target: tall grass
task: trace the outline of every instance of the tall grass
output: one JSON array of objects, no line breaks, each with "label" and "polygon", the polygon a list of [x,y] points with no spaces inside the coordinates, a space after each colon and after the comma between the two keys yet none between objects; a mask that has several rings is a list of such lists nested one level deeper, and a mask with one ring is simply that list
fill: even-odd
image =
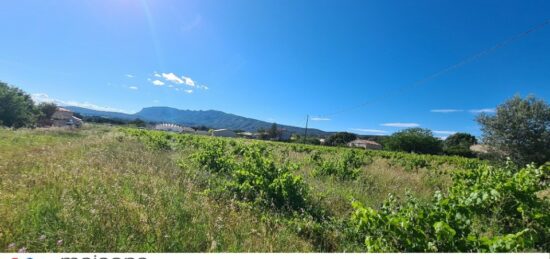
[{"label": "tall grass", "polygon": [[[280,168],[292,168],[291,173],[301,178],[308,189],[308,203],[318,208],[320,217],[296,210],[289,214],[252,205],[230,192],[221,197],[212,195],[211,188],[220,176],[196,162],[195,154],[215,138],[160,133],[141,136],[158,140],[148,141],[127,135],[116,128],[93,125],[77,131],[59,129],[37,130],[0,130],[0,251],[128,252],[150,252],[289,251],[365,251],[347,232],[351,231],[348,220],[353,212],[352,200],[377,209],[392,192],[398,200],[410,194],[420,201],[428,201],[436,190],[445,192],[451,183],[449,172],[458,167],[467,167],[481,162],[474,160],[428,156],[411,156],[388,152],[359,152],[350,155],[348,149],[244,140],[224,140],[224,148],[214,155],[232,159],[246,168],[254,168],[254,160],[243,162],[246,147],[254,146],[267,153],[276,166],[268,171]],[[344,161],[338,166],[322,174],[317,173],[321,165],[320,161]],[[346,177],[347,172],[354,172],[354,177]]]}]

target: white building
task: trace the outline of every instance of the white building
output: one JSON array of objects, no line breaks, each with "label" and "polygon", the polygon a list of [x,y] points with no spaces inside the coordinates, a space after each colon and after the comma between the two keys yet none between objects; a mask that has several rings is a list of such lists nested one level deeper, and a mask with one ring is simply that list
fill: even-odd
[{"label": "white building", "polygon": [[383,146],[376,142],[368,140],[357,139],[347,143],[348,146],[351,147],[358,147],[366,149],[380,150]]}]

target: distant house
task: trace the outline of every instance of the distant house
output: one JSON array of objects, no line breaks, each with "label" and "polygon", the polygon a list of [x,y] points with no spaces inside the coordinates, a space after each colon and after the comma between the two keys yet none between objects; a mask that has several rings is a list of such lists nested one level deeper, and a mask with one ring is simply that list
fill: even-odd
[{"label": "distant house", "polygon": [[229,137],[236,137],[237,135],[234,131],[226,129],[219,129],[217,130],[213,130],[212,132],[212,136]]},{"label": "distant house", "polygon": [[366,149],[380,150],[383,146],[376,142],[368,140],[357,139],[347,143],[347,146],[352,147],[358,147]]},{"label": "distant house", "polygon": [[64,108],[58,107],[57,109],[52,116],[52,125],[58,127],[77,127],[77,128],[81,127],[83,123],[81,119],[75,117],[73,112],[69,110]]},{"label": "distant house", "polygon": [[154,129],[157,130],[174,132],[181,133],[184,131],[184,127],[175,124],[165,123],[161,123],[163,124],[158,124],[154,126]]}]

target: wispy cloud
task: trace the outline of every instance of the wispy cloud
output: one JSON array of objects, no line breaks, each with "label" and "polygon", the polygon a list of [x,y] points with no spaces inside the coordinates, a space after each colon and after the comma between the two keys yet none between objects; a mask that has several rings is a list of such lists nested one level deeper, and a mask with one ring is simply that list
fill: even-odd
[{"label": "wispy cloud", "polygon": [[126,74],[125,76],[129,78],[133,78],[135,76],[131,74]]},{"label": "wispy cloud", "polygon": [[[167,88],[172,88],[177,91],[184,90],[174,86],[180,85],[184,85],[198,89],[205,90],[210,89],[206,85],[200,84],[195,80],[188,76],[182,76],[180,77],[174,73],[170,72],[171,73],[162,73],[154,72],[152,76],[160,78],[152,81],[149,77],[148,81],[152,83],[157,86],[161,86],[167,84]],[[191,93],[194,91],[184,91],[187,93]]]},{"label": "wispy cloud", "polygon": [[130,113],[127,111],[110,107],[102,106],[94,104],[88,102],[66,101],[53,98],[48,95],[44,93],[34,93],[36,94],[31,94],[32,99],[37,103],[48,102],[54,103],[61,106],[74,106],[91,109],[95,110],[115,112]]},{"label": "wispy cloud", "polygon": [[136,86],[131,86],[127,88],[130,88],[128,89],[134,90],[138,90],[138,87]]},{"label": "wispy cloud", "polygon": [[188,89],[183,91],[189,94],[193,93],[193,90],[192,89]]},{"label": "wispy cloud", "polygon": [[430,111],[430,112],[437,113],[451,113],[458,112],[462,112],[465,110],[459,109],[433,109],[431,110]]},{"label": "wispy cloud", "polygon": [[349,130],[366,133],[374,135],[387,135],[389,133],[388,131],[373,129],[354,128],[353,128]]},{"label": "wispy cloud", "polygon": [[471,113],[495,113],[496,111],[496,109],[494,108],[485,108],[481,109],[472,109],[468,111]]},{"label": "wispy cloud", "polygon": [[183,80],[173,73],[162,73],[162,77],[166,80],[177,84],[183,84],[184,82]]},{"label": "wispy cloud", "polygon": [[311,117],[310,120],[315,121],[328,121],[332,120],[330,118],[322,117]]},{"label": "wispy cloud", "polygon": [[152,85],[153,84],[157,86],[161,86],[165,84],[165,83],[157,79],[157,80],[152,81]]},{"label": "wispy cloud", "polygon": [[393,123],[385,123],[380,125],[383,126],[390,127],[407,128],[414,127],[418,127],[421,125],[417,123],[407,123],[395,122]]},{"label": "wispy cloud", "polygon": [[192,87],[195,87],[195,83],[190,77],[182,76],[182,78],[185,84]]},{"label": "wispy cloud", "polygon": [[456,131],[452,131],[438,130],[433,130],[432,132],[439,135],[451,135],[456,133]]}]

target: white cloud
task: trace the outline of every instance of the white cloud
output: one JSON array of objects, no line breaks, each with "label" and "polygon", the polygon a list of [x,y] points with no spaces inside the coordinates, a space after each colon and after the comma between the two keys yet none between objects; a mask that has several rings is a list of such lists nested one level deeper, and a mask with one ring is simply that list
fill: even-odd
[{"label": "white cloud", "polygon": [[168,85],[168,88],[174,88],[174,86],[172,85]]},{"label": "white cloud", "polygon": [[492,108],[485,108],[481,109],[472,109],[468,111],[471,113],[495,113],[496,111],[496,109]]},{"label": "white cloud", "polygon": [[184,81],[186,85],[193,87],[195,87],[195,83],[190,77],[182,76],[182,78]]},{"label": "white cloud", "polygon": [[162,77],[158,72],[154,72],[153,76],[154,75],[156,77],[161,78]]},{"label": "white cloud", "polygon": [[157,86],[161,86],[165,84],[165,83],[159,80],[156,80],[152,81],[153,84]]},{"label": "white cloud", "polygon": [[183,80],[173,73],[162,73],[162,77],[166,80],[170,81],[177,84],[183,84],[184,82]]},{"label": "white cloud", "polygon": [[438,130],[433,130],[432,132],[439,135],[451,135],[456,133],[456,131],[452,131]]},{"label": "white cloud", "polygon": [[134,86],[131,86],[127,88],[130,88],[128,89],[134,90],[138,90],[138,87]]},{"label": "white cloud", "polygon": [[65,101],[53,98],[48,95],[44,93],[34,93],[36,94],[31,94],[32,99],[36,102],[38,103],[47,102],[51,102],[61,106],[75,106],[85,108],[102,111],[116,112],[129,113],[129,112],[123,110],[110,107],[102,106],[101,106],[87,102]]},{"label": "white cloud", "polygon": [[394,123],[385,123],[380,125],[383,126],[390,127],[407,128],[414,127],[418,127],[421,125],[417,123],[404,123],[396,122]]},{"label": "white cloud", "polygon": [[310,120],[315,121],[328,121],[332,120],[330,118],[322,117],[314,117],[310,118]]},{"label": "white cloud", "polygon": [[193,93],[193,90],[191,89],[187,89],[189,90],[184,90],[185,92],[189,94]]},{"label": "white cloud", "polygon": [[205,85],[197,85],[197,88],[206,90],[210,89]]},{"label": "white cloud", "polygon": [[463,112],[463,110],[459,109],[433,109],[431,110],[430,111],[430,112],[437,113],[450,113],[459,112]]},{"label": "white cloud", "polygon": [[353,128],[349,130],[366,133],[374,135],[386,135],[390,132],[387,131],[374,129],[367,129],[357,128]]},{"label": "white cloud", "polygon": [[129,78],[133,78],[135,76],[131,74],[126,74],[125,76]]}]

